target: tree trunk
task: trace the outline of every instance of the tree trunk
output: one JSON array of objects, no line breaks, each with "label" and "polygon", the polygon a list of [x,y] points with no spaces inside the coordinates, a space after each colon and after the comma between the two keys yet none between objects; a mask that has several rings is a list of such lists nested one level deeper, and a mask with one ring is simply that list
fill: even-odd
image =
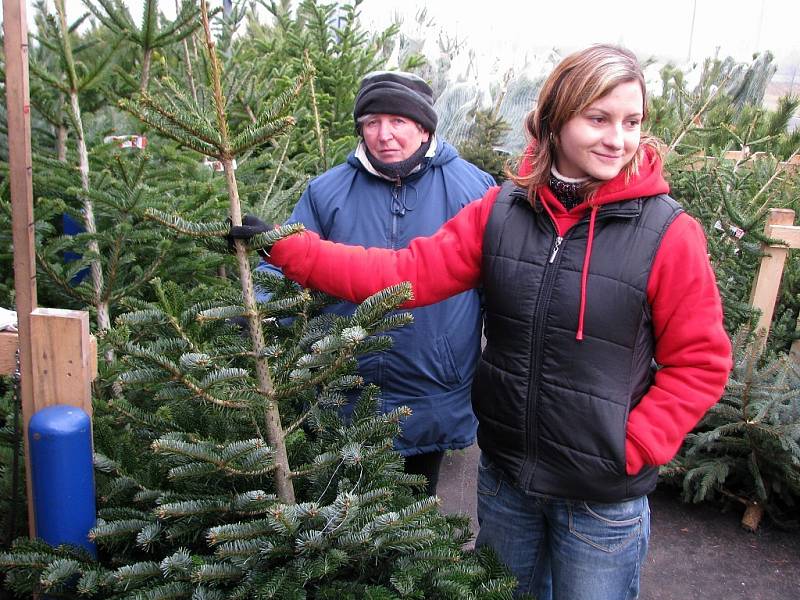
[{"label": "tree trunk", "polygon": [[[278,495],[281,501],[287,503],[295,503],[295,498],[279,410],[277,404],[269,400],[273,393],[273,387],[267,361],[262,355],[265,346],[262,327],[259,316],[248,253],[243,242],[237,239],[235,246],[244,303],[246,309],[253,352],[256,358],[256,372],[259,390],[268,403],[265,409],[266,433],[268,441],[276,452],[274,478]],[[235,225],[241,225],[241,210],[236,179],[233,171],[232,160],[228,158],[222,160],[224,168],[230,201],[231,222]]]},{"label": "tree trunk", "polygon": [[[89,185],[89,166],[88,151],[86,145],[78,94],[79,84],[71,48],[64,4],[63,0],[56,0],[56,9],[58,13],[61,28],[62,42],[69,84],[69,101],[74,118],[75,132],[79,163],[79,169],[83,193],[83,216],[86,232],[92,235],[97,234],[92,202],[88,195]],[[104,284],[102,266],[97,258],[91,262],[90,267],[93,285],[93,303],[97,312],[97,323],[100,330],[106,330],[110,328],[110,313],[107,299],[104,298]],[[94,239],[88,242],[88,249],[99,257],[99,243]],[[113,351],[108,351],[105,356],[109,362],[114,358]]]},{"label": "tree trunk", "polygon": [[[278,497],[282,502],[289,504],[295,503],[295,497],[279,409],[276,403],[272,401],[273,387],[266,358],[262,354],[265,346],[262,327],[258,312],[249,258],[244,242],[236,239],[235,246],[244,304],[247,314],[251,340],[255,357],[258,388],[264,398],[267,441],[275,452],[275,470],[273,475]],[[201,0],[201,14],[209,56],[211,76],[222,151],[222,161],[230,203],[230,216],[232,225],[239,226],[242,222],[241,207],[237,184],[233,167],[233,159],[229,151],[230,145],[228,128],[221,83],[221,71],[209,25],[206,1]]]},{"label": "tree trunk", "polygon": [[[191,59],[187,40],[185,37],[182,41],[183,52],[186,65],[186,70],[188,82],[190,87],[193,99],[197,104],[197,93],[193,73]],[[180,13],[180,5],[179,0],[175,0],[176,15]],[[192,33],[190,37],[194,38],[194,33]]]},{"label": "tree trunk", "polygon": [[66,142],[68,133],[68,131],[63,119],[64,105],[64,95],[62,91],[58,95],[58,105],[57,118],[59,119],[59,123],[55,128],[56,148],[57,159],[61,162],[66,162],[67,152]]},{"label": "tree trunk", "polygon": [[[89,182],[89,168],[88,151],[86,146],[77,91],[73,89],[70,93],[70,101],[76,122],[76,138],[79,161],[79,169],[81,180],[81,186],[84,192],[83,205],[83,213],[85,229],[90,234],[97,234],[92,201],[88,198]],[[91,265],[91,273],[93,282],[94,298],[94,304],[97,311],[97,322],[99,329],[106,330],[110,328],[110,315],[107,301],[103,297],[104,281],[102,267],[98,260],[92,260]],[[88,242],[88,249],[99,256],[99,246],[97,240],[92,240]]]},{"label": "tree trunk", "polygon": [[743,516],[741,520],[741,526],[748,531],[753,532],[757,531],[764,514],[764,508],[759,502],[748,502]]},{"label": "tree trunk", "polygon": [[56,127],[56,147],[57,159],[62,162],[66,162],[67,151],[66,147],[67,133],[67,128],[63,124]]},{"label": "tree trunk", "polygon": [[150,71],[152,56],[152,49],[149,48],[145,50],[142,60],[141,80],[140,85],[140,92],[145,92],[148,90]]}]

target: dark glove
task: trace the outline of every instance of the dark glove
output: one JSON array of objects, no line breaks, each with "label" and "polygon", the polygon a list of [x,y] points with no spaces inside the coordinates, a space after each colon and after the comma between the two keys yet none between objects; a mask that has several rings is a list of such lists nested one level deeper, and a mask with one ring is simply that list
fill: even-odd
[{"label": "dark glove", "polygon": [[256,217],[251,215],[245,215],[241,226],[231,226],[228,237],[234,239],[241,239],[246,241],[258,234],[267,232],[271,229],[268,225]]},{"label": "dark glove", "polygon": [[[268,225],[256,217],[251,215],[245,215],[241,226],[231,226],[227,238],[228,244],[231,251],[234,251],[234,240],[238,239],[247,242],[256,235],[261,233],[265,233],[271,229]],[[264,252],[267,250],[263,250],[259,252]]]}]

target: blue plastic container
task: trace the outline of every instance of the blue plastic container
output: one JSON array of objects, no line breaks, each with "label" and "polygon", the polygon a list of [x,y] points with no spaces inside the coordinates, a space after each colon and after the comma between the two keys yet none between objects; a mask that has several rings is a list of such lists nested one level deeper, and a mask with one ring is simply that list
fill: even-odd
[{"label": "blue plastic container", "polygon": [[34,509],[37,537],[54,546],[65,544],[81,546],[96,557],[96,547],[88,538],[88,532],[96,524],[96,510],[91,427],[90,416],[80,408],[66,405],[56,405],[41,410],[34,414],[29,423],[29,442]]}]

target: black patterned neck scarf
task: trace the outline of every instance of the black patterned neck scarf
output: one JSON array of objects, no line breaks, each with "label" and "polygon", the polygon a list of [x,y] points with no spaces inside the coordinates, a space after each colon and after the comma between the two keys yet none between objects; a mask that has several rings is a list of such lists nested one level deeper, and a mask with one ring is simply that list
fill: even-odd
[{"label": "black patterned neck scarf", "polygon": [[579,180],[567,181],[560,178],[551,172],[548,185],[554,195],[568,212],[583,202],[584,198],[581,190],[585,183],[585,180]]}]

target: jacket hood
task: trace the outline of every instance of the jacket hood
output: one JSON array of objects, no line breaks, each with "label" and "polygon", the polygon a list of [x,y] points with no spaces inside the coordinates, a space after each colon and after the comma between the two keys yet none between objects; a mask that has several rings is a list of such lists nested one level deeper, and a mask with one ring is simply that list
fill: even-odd
[{"label": "jacket hood", "polygon": [[636,172],[628,179],[623,172],[601,186],[595,195],[588,203],[592,206],[599,206],[624,200],[654,196],[669,193],[669,186],[663,176],[663,169],[661,157],[652,149],[645,147],[644,156]]},{"label": "jacket hood", "polygon": [[[660,156],[649,147],[645,147],[644,155],[637,171],[628,180],[624,172],[620,172],[616,177],[606,182],[599,188],[590,202],[589,206],[598,206],[630,199],[646,197],[669,193],[669,186],[663,176],[663,165]],[[523,176],[531,173],[531,166],[530,159],[535,143],[533,141],[526,150],[520,163],[518,173]]]}]

